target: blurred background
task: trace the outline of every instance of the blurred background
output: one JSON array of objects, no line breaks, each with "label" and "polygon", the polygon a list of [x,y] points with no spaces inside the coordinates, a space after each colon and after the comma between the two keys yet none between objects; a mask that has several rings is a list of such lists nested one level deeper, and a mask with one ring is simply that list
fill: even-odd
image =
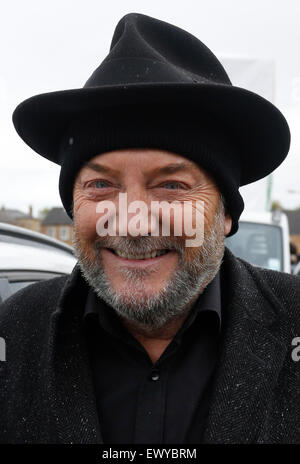
[{"label": "blurred background", "polygon": [[[12,112],[21,101],[33,95],[46,92],[82,87],[86,80],[108,53],[113,33],[117,23],[123,15],[133,12],[149,15],[181,27],[196,36],[210,48],[222,62],[233,84],[252,90],[273,102],[285,116],[291,129],[292,141],[289,155],[275,173],[262,180],[240,189],[246,205],[244,220],[247,224],[239,242],[229,243],[237,254],[254,262],[249,253],[250,242],[255,255],[269,254],[268,259],[256,263],[273,269],[290,271],[277,260],[290,260],[290,254],[285,256],[284,250],[292,251],[292,270],[297,263],[300,250],[300,55],[299,0],[212,0],[208,1],[194,0],[179,1],[175,0],[133,0],[106,2],[95,0],[53,0],[49,1],[27,0],[13,0],[2,4],[0,20],[0,207],[0,223],[15,225],[42,233],[72,245],[72,224],[62,207],[58,191],[59,166],[41,157],[24,144],[15,131],[11,120]],[[275,253],[267,250],[268,242],[276,240],[272,234],[266,235],[258,225],[281,227],[281,249]]]}]

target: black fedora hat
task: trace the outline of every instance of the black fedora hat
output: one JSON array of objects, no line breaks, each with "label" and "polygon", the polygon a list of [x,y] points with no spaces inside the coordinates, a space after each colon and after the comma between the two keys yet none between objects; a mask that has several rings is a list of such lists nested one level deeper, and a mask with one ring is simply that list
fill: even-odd
[{"label": "black fedora hat", "polygon": [[125,16],[118,22],[113,36],[109,54],[86,82],[83,88],[46,93],[34,96],[19,104],[13,114],[13,122],[19,135],[31,148],[44,157],[58,164],[62,164],[63,160],[60,153],[61,140],[71,121],[96,112],[102,114],[121,107],[131,111],[137,105],[141,108],[156,107],[158,112],[169,107],[187,109],[193,108],[194,122],[197,126],[197,114],[200,126],[206,117],[222,126],[238,141],[240,170],[237,182],[239,187],[262,178],[272,172],[284,159],[288,153],[290,142],[290,133],[286,120],[278,109],[264,98],[248,90],[233,86],[226,72],[217,58],[200,40],[182,29],[162,21],[140,14],[133,13]]}]

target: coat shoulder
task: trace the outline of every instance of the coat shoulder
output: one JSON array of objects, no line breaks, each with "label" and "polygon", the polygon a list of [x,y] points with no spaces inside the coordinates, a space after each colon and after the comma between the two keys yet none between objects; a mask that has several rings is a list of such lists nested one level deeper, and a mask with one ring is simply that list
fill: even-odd
[{"label": "coat shoulder", "polygon": [[247,268],[249,270],[251,270],[252,275],[257,277],[257,279],[265,282],[276,294],[289,297],[291,298],[295,297],[300,298],[300,275],[294,275],[283,272],[273,270],[254,266],[249,263],[238,258]]},{"label": "coat shoulder", "polygon": [[12,295],[0,305],[0,327],[5,326],[8,321],[16,320],[20,321],[31,320],[39,314],[44,317],[50,316],[55,310],[61,293],[68,280],[70,275],[64,275],[46,280],[33,283],[18,291]]},{"label": "coat shoulder", "polygon": [[236,258],[244,269],[249,273],[266,297],[275,301],[277,300],[278,304],[284,308],[285,315],[290,317],[295,320],[295,323],[300,326],[299,312],[300,308],[300,276],[263,268],[256,267],[245,261],[239,258]]}]

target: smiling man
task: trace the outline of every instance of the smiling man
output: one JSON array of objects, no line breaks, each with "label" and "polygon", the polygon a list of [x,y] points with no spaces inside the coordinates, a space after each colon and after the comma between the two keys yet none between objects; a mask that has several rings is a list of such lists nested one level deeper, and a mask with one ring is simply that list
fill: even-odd
[{"label": "smiling man", "polygon": [[[225,214],[223,199],[212,177],[196,164],[177,154],[165,150],[136,148],[110,151],[94,157],[81,168],[75,180],[73,194],[74,244],[80,268],[90,288],[84,314],[97,399],[97,404],[103,440],[108,443],[182,442],[192,443],[200,438],[208,403],[203,397],[216,361],[220,323],[220,278],[218,274],[224,252],[224,236],[230,232],[232,222],[229,214]],[[151,223],[152,206],[156,201],[170,204],[203,201],[205,205],[203,218],[205,240],[197,247],[186,247],[186,234],[174,236],[175,214],[170,217],[170,235],[162,235],[162,226],[158,231],[158,236],[152,236]],[[139,235],[132,236],[129,231],[130,220],[135,214],[127,212],[127,228],[125,236],[120,236],[120,229],[116,229],[117,237],[109,236],[99,237],[97,225],[99,218],[97,203],[111,201],[115,207],[116,215],[120,217],[119,195],[126,192],[128,205],[141,201],[148,207]],[[189,406],[181,402],[178,393],[182,389],[193,394]],[[200,369],[198,379],[193,379],[193,385],[182,384],[182,379],[193,378],[198,365]],[[168,212],[162,208],[156,219],[160,226]],[[179,343],[188,351],[189,362],[185,362]],[[181,215],[183,225],[196,219]],[[196,300],[214,279],[210,288],[194,306]],[[156,388],[155,382],[167,385],[165,391]],[[186,337],[193,337],[193,344],[189,347]],[[99,316],[100,330],[95,331]],[[105,382],[100,373],[106,370]],[[122,381],[114,382],[116,374]],[[162,424],[162,417],[168,425]]]},{"label": "smiling man", "polygon": [[[167,23],[139,14],[129,14],[121,19],[115,30],[109,54],[82,88],[39,95],[26,100],[15,109],[13,120],[17,131],[24,141],[41,155],[61,166],[59,189],[63,205],[74,223],[74,247],[78,261],[71,275],[31,285],[7,299],[0,309],[0,336],[6,340],[7,361],[1,364],[0,389],[0,441],[6,443],[154,443],[185,444],[208,443],[300,443],[299,367],[291,355],[300,332],[299,316],[300,278],[256,267],[234,256],[224,245],[225,238],[237,232],[239,218],[244,206],[239,187],[262,178],[274,170],[285,158],[289,150],[290,134],[285,118],[272,104],[252,92],[233,86],[219,61],[205,45],[185,31]],[[193,235],[201,239],[193,243]]]},{"label": "smiling man", "polygon": [[[217,187],[211,177],[193,163],[187,164],[184,158],[166,151],[149,149],[135,149],[114,151],[97,156],[80,171],[74,187],[75,250],[85,277],[87,281],[100,297],[118,313],[127,327],[146,348],[153,362],[157,360],[165,347],[175,335],[197,297],[215,276],[219,269],[224,251],[224,236],[230,232],[231,220],[228,214],[225,219],[223,203]],[[204,222],[206,226],[205,242],[197,249],[185,246],[185,237],[151,237],[150,220],[145,221],[144,235],[139,237],[98,237],[96,225],[99,216],[96,212],[96,204],[107,199],[117,202],[119,192],[126,192],[128,203],[141,200],[151,207],[151,202],[156,201],[180,202],[201,200],[205,202]]]}]

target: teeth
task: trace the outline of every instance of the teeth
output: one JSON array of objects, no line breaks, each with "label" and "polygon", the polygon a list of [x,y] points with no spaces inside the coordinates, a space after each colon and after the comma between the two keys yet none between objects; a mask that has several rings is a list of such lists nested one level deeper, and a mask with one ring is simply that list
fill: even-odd
[{"label": "teeth", "polygon": [[114,252],[119,256],[123,258],[130,259],[134,259],[138,260],[145,259],[154,258],[157,256],[163,255],[163,254],[167,253],[168,250],[154,250],[150,253],[143,254],[137,255],[130,254],[126,254],[123,252],[115,249]]}]

